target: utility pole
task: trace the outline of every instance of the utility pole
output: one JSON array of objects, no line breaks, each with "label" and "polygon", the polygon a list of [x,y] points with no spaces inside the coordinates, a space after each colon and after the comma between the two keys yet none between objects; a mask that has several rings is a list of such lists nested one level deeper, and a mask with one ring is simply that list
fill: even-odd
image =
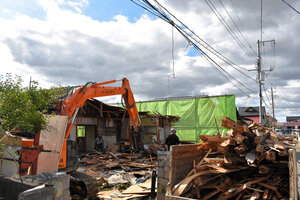
[{"label": "utility pole", "polygon": [[261,62],[260,45],[261,43],[258,39],[258,53],[257,68],[258,76],[259,92],[259,123],[262,124],[262,89],[261,72]]},{"label": "utility pole", "polygon": [[261,44],[264,45],[264,43],[270,42],[274,44],[275,46],[275,40],[273,39],[274,40],[262,41],[258,40],[258,53],[257,68],[258,76],[259,94],[259,122],[261,123],[263,122],[262,117],[263,113],[262,108],[262,99],[263,101],[262,94],[262,75],[263,77],[262,73],[264,73],[266,71],[270,71],[274,70],[271,68],[268,70],[262,70],[261,63],[262,65],[261,50]]},{"label": "utility pole", "polygon": [[[275,113],[274,106],[275,108],[274,103],[273,93],[273,89],[271,86],[271,91],[272,105],[272,122],[276,122],[275,121]],[[274,123],[272,125],[274,129]]]},{"label": "utility pole", "polygon": [[29,88],[30,89],[31,88],[32,78],[30,75]]}]

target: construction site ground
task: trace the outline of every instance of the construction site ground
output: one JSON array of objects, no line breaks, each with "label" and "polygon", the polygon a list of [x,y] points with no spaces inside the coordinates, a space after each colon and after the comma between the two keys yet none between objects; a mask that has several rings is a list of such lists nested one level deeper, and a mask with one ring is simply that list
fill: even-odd
[{"label": "construction site ground", "polygon": [[156,167],[157,163],[155,154],[152,155],[148,153],[113,153],[109,151],[105,154],[98,152],[94,150],[93,152],[81,155],[80,166],[77,170],[93,177],[97,180],[98,184],[98,198],[103,199],[120,199],[139,198],[148,197],[151,192],[151,179],[153,171]]}]

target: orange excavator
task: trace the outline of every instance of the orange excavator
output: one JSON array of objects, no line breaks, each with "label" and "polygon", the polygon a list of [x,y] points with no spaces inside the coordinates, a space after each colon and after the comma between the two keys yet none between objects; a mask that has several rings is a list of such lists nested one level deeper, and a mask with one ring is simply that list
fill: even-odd
[{"label": "orange excavator", "polygon": [[82,107],[86,100],[90,98],[117,95],[121,95],[125,102],[125,106],[130,118],[130,121],[135,132],[138,133],[140,129],[141,122],[139,116],[132,91],[131,91],[128,79],[122,78],[122,87],[108,87],[103,85],[105,85],[118,82],[117,80],[113,80],[105,82],[99,83],[91,83],[89,82],[83,86],[78,87],[73,91],[69,92],[66,98],[62,99],[58,104],[57,109],[62,116],[68,116],[68,124],[64,140],[63,150],[62,151],[60,160],[59,169],[66,168],[67,146],[67,140],[69,136],[72,129],[74,120],[80,107]]},{"label": "orange excavator", "polygon": [[[131,91],[128,79],[122,78],[122,87],[109,87],[105,85],[118,82],[115,80],[99,83],[88,82],[84,85],[71,89],[64,98],[60,99],[56,105],[56,109],[59,114],[64,116],[68,116],[68,121],[59,163],[59,169],[71,174],[71,182],[70,187],[71,193],[76,194],[83,198],[89,198],[95,195],[97,185],[95,179],[85,174],[75,171],[78,167],[78,154],[74,155],[74,148],[77,152],[77,146],[75,141],[68,140],[71,131],[77,114],[80,107],[82,107],[87,99],[91,98],[117,95],[121,95],[124,100],[126,109],[129,115],[131,124],[133,129],[132,132],[136,135],[143,134],[143,130],[132,91]],[[39,145],[38,135],[36,134],[33,148],[24,148],[21,153],[23,153],[22,159],[23,163],[20,164],[20,172],[26,172],[30,166],[33,169],[32,174],[34,174],[37,167],[37,159],[39,152],[44,151],[42,145]],[[142,147],[144,142],[140,141],[136,146]],[[25,160],[30,158],[30,161]],[[27,156],[35,154],[33,156]]]}]

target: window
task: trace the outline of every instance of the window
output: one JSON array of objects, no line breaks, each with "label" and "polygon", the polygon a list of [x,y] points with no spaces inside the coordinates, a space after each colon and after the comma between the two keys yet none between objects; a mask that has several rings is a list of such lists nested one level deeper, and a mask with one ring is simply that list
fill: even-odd
[{"label": "window", "polygon": [[110,119],[106,119],[106,127],[114,127],[114,123],[112,119],[108,120]]},{"label": "window", "polygon": [[85,126],[77,126],[77,137],[85,137]]}]

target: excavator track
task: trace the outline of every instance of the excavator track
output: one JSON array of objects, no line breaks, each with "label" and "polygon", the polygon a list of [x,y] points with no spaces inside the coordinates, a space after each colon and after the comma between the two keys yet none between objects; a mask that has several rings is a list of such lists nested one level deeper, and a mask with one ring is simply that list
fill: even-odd
[{"label": "excavator track", "polygon": [[70,173],[70,187],[71,195],[75,197],[72,199],[99,199],[97,198],[98,188],[98,184],[96,179],[84,173],[82,173],[78,171],[74,171]]}]

